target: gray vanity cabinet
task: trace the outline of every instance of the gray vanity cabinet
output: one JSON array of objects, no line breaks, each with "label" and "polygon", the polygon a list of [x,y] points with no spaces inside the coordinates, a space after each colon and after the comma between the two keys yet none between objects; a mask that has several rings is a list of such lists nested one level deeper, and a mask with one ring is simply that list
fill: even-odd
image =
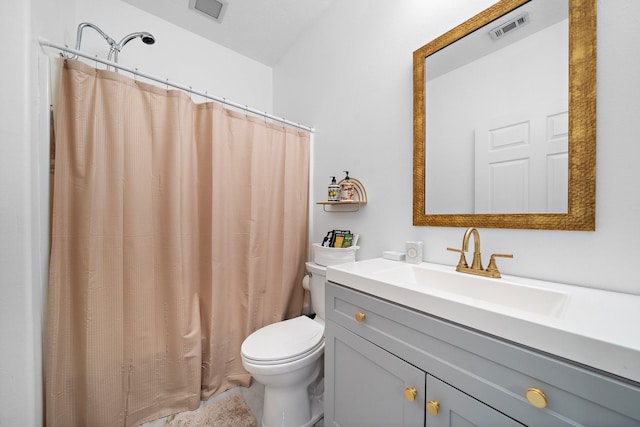
[{"label": "gray vanity cabinet", "polygon": [[[411,365],[341,327],[332,324],[325,335],[325,355],[332,355],[326,358],[326,372],[331,372],[331,378],[325,377],[325,385],[330,382],[333,392],[330,399],[332,403],[330,415],[325,411],[324,425],[346,426],[381,427],[391,426],[404,427],[424,425],[425,373]],[[411,390],[415,390],[414,401],[405,399],[405,390],[412,397]]]},{"label": "gray vanity cabinet", "polygon": [[[325,377],[326,389],[332,392],[326,394],[325,425],[343,426],[382,427],[426,426],[431,427],[470,427],[476,425],[496,427],[503,426],[523,426],[521,424],[419,369],[337,325],[333,323],[325,335],[325,354],[327,366]],[[426,398],[433,404],[441,401],[438,416],[425,415]],[[468,420],[482,420],[481,424],[472,424]]]},{"label": "gray vanity cabinet", "polygon": [[490,427],[513,426],[521,426],[523,425],[444,382],[428,374],[427,379],[427,400],[430,405],[438,404],[438,411],[435,415],[427,414],[426,427],[462,427],[485,426]]},{"label": "gray vanity cabinet", "polygon": [[[353,426],[500,426],[504,425],[549,426],[640,426],[640,385],[482,333],[328,281],[326,285],[325,372],[325,425],[348,427]],[[536,403],[544,403],[540,409],[528,402],[527,393],[532,393]],[[408,401],[404,391],[415,388],[415,399]],[[436,415],[430,415],[425,407],[429,402]]]}]

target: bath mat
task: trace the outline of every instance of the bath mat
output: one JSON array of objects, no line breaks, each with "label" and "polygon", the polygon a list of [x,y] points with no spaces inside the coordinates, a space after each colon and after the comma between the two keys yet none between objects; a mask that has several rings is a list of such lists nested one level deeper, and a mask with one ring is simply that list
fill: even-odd
[{"label": "bath mat", "polygon": [[250,409],[246,403],[240,395],[230,395],[177,418],[164,425],[170,427],[257,427],[257,422]]}]

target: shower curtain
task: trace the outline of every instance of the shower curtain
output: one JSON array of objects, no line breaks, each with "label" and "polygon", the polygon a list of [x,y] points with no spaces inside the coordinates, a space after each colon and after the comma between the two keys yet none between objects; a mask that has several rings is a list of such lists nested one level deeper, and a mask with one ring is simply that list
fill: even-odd
[{"label": "shower curtain", "polygon": [[229,110],[216,103],[195,104],[185,92],[165,90],[110,71],[98,70],[78,61],[63,61],[55,121],[56,143],[50,274],[45,323],[45,401],[47,426],[130,426],[181,411],[195,409],[203,400],[234,386],[250,384],[250,377],[241,366],[240,345],[247,335],[263,325],[301,314],[302,282],[307,246],[308,218],[309,133]]}]

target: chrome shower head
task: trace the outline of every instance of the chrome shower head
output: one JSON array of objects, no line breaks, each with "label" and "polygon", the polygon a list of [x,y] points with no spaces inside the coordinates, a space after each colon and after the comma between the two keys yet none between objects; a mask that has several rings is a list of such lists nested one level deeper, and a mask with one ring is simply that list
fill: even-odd
[{"label": "chrome shower head", "polygon": [[110,61],[113,57],[114,62],[117,62],[118,58],[118,54],[127,43],[136,38],[141,38],[142,42],[148,45],[151,45],[155,43],[155,37],[151,34],[147,32],[136,32],[128,35],[123,38],[120,42],[116,44],[114,43],[111,47],[108,58]]},{"label": "chrome shower head", "polygon": [[151,34],[147,32],[136,32],[125,36],[117,45],[119,51],[130,41],[136,38],[141,38],[142,42],[148,45],[151,45],[155,43],[155,37]]},{"label": "chrome shower head", "polygon": [[142,42],[148,45],[151,45],[155,43],[155,37],[151,34],[146,32],[142,32],[141,35]]}]

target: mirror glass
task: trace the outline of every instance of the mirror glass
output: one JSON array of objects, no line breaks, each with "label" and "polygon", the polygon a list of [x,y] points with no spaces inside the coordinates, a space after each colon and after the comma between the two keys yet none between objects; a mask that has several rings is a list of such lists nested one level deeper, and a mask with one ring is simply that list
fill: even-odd
[{"label": "mirror glass", "polygon": [[459,213],[567,213],[568,179],[567,166],[568,140],[568,0],[534,0],[521,6],[437,52],[425,58],[426,172],[426,213],[440,214]]},{"label": "mirror glass", "polygon": [[[414,52],[414,225],[475,226],[517,228],[593,229],[595,220],[595,5],[589,0],[503,0],[476,16]],[[573,54],[587,46],[587,57],[578,62]],[[585,116],[593,122],[585,124]]]}]

